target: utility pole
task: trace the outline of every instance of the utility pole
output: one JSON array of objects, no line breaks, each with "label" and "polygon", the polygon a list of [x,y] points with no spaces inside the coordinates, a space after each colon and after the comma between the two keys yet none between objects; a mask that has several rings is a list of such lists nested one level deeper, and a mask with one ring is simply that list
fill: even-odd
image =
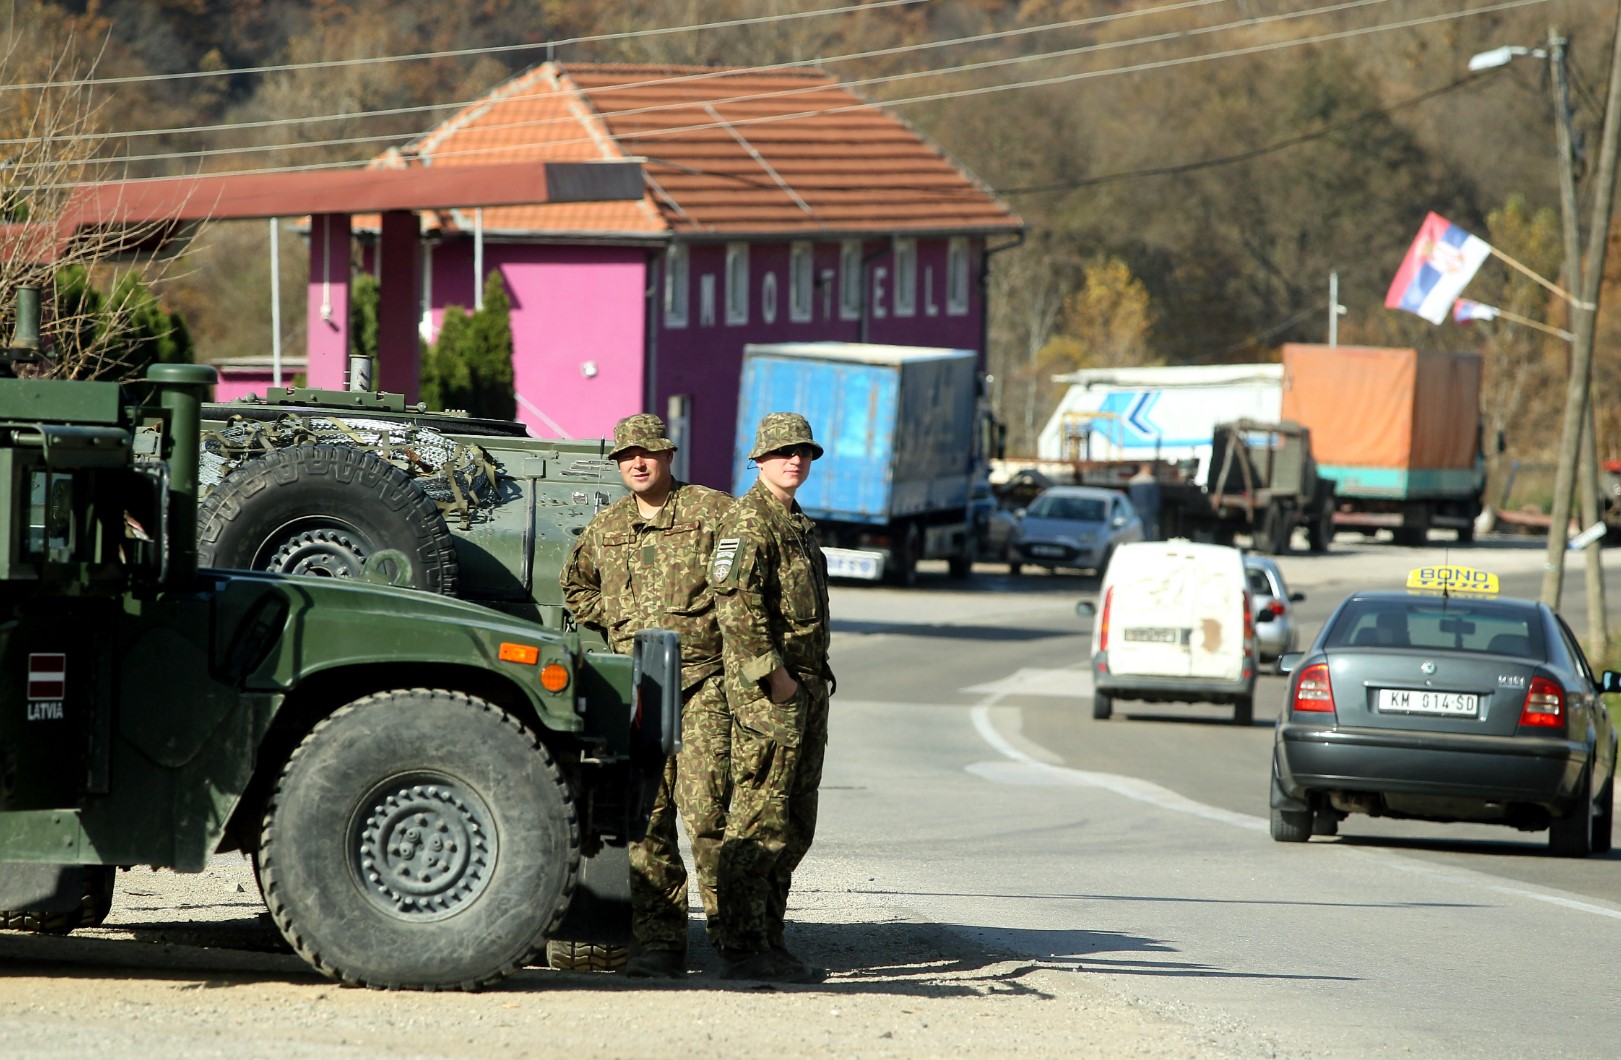
[{"label": "utility pole", "polygon": [[[1578,212],[1574,171],[1575,150],[1568,78],[1568,41],[1556,26],[1550,29],[1548,47],[1555,100],[1560,174],[1561,212],[1565,252],[1564,267],[1567,288],[1578,298],[1584,298]],[[1598,495],[1597,448],[1591,399],[1591,349],[1590,345],[1586,400],[1582,404],[1575,483],[1581,500],[1582,526],[1589,526],[1602,517]],[[1601,651],[1608,638],[1600,542],[1594,541],[1584,548],[1586,563],[1586,594],[1590,639]],[[1549,606],[1558,607],[1563,582],[1561,577]],[[1559,563],[1565,559],[1564,532],[1558,533]],[[1592,314],[1594,310],[1571,306],[1572,325],[1578,313]],[[1572,380],[1576,371],[1574,348],[1571,363]],[[1550,525],[1550,557],[1555,535]]]},{"label": "utility pole", "polygon": [[[1554,490],[1542,600],[1557,609],[1562,589],[1566,545],[1578,463],[1590,414],[1590,382],[1597,295],[1602,275],[1585,275],[1580,266],[1574,183],[1573,139],[1568,101],[1567,41],[1554,32],[1550,41],[1551,72],[1555,89],[1568,282],[1575,290],[1571,308],[1573,340],[1569,383]],[[1614,185],[1617,126],[1621,105],[1621,46],[1612,53],[1612,78],[1606,112],[1593,227],[1591,231],[1587,267],[1602,269]],[[1596,588],[1601,614],[1592,636],[1608,635],[1602,614],[1602,577],[1588,577],[1590,617]],[[1583,495],[1588,494],[1596,477],[1596,467],[1588,474]],[[1597,564],[1597,557],[1590,555],[1590,563]],[[1621,30],[1621,9],[1617,27]]]},{"label": "utility pole", "polygon": [[[1617,181],[1618,155],[1621,151],[1621,6],[1618,6],[1607,100],[1595,184],[1596,191],[1587,253],[1579,296],[1588,306],[1576,331],[1574,351],[1585,351],[1589,372]],[[1604,612],[1602,573],[1599,568],[1599,542],[1589,544],[1589,598],[1590,618],[1589,635],[1600,654],[1608,649],[1608,631]],[[1594,600],[1592,587],[1597,583],[1598,617],[1595,624],[1591,617]],[[1596,503],[1597,462],[1594,458],[1593,477]],[[1587,408],[1589,423],[1593,423],[1590,403]]]},{"label": "utility pole", "polygon": [[1328,346],[1337,346],[1337,330],[1338,318],[1347,312],[1347,308],[1339,303],[1337,270],[1332,270],[1330,275],[1329,292],[1329,313]]}]

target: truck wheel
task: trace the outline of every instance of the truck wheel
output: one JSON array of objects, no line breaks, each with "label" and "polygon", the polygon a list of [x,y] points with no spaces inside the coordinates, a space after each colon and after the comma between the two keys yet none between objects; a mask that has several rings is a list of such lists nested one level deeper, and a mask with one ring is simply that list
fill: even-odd
[{"label": "truck wheel", "polygon": [[1308,546],[1311,552],[1320,553],[1328,551],[1335,533],[1334,516],[1334,504],[1326,503],[1318,508],[1307,529]]},{"label": "truck wheel", "polygon": [[310,732],[285,765],[264,818],[258,862],[267,905],[277,926],[296,952],[321,973],[346,983],[394,989],[471,989],[497,981],[524,965],[561,921],[574,888],[581,851],[574,803],[551,755],[532,733],[498,707],[461,693],[420,688],[376,693],[342,707]]},{"label": "truck wheel", "polygon": [[439,508],[404,472],[372,452],[335,445],[306,445],[270,452],[244,464],[224,479],[199,508],[198,563],[205,566],[360,579],[368,559],[387,549],[403,553],[411,570],[400,569],[398,584],[454,596],[459,576],[453,539]]},{"label": "truck wheel", "polygon": [[1260,550],[1276,555],[1284,555],[1289,552],[1294,523],[1294,512],[1287,505],[1273,504],[1267,508],[1262,524],[1259,544]]},{"label": "truck wheel", "polygon": [[907,528],[903,541],[898,553],[894,554],[894,562],[889,573],[893,583],[902,587],[914,587],[917,582],[917,564],[922,551],[922,537],[917,527],[913,525]]}]

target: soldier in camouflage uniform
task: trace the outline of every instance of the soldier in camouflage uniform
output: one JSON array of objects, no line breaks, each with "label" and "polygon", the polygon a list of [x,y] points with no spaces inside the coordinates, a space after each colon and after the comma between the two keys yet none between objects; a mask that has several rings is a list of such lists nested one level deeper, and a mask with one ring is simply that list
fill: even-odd
[{"label": "soldier in camouflage uniform", "polygon": [[680,977],[686,972],[688,877],[677,846],[676,811],[684,818],[693,850],[695,874],[712,939],[717,926],[717,868],[728,800],[731,720],[723,686],[721,644],[713,598],[706,577],[717,525],[732,501],[727,493],[673,479],[670,467],[675,448],[660,417],[643,413],[622,419],[615,429],[612,457],[631,493],[600,512],[582,533],[560,575],[566,603],[578,622],[604,631],[611,650],[629,653],[638,629],[669,628],[679,635],[682,663],[682,750],[668,760],[644,838],[630,848],[633,928],[639,951],[626,965],[626,974],[637,977]]},{"label": "soldier in camouflage uniform", "polygon": [[796,413],[771,413],[761,420],[751,457],[759,466],[758,482],[735,501],[721,526],[710,571],[724,642],[727,693],[733,714],[732,797],[720,859],[721,949],[727,978],[807,983],[825,975],[788,952],[784,942],[784,921],[792,874],[811,845],[815,829],[833,678],[828,659],[830,637],[827,574],[815,527],[793,498],[822,451],[804,418]]}]

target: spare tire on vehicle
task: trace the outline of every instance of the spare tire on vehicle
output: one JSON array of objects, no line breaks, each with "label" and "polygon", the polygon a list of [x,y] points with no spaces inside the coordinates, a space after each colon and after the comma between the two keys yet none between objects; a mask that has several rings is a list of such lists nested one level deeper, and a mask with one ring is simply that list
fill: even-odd
[{"label": "spare tire on vehicle", "polygon": [[452,536],[439,508],[408,474],[371,451],[328,444],[294,446],[248,460],[226,476],[199,507],[198,560],[200,566],[360,579],[369,561],[396,584],[454,596],[458,581],[458,565]]}]

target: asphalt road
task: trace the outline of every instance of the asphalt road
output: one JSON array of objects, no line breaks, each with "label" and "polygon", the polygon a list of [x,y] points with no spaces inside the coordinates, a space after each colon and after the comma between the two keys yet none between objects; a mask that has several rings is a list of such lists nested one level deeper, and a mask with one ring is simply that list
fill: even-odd
[{"label": "asphalt road", "polygon": [[[1095,579],[1066,575],[1009,576],[986,564],[971,585],[926,576],[915,591],[843,586],[835,591],[835,665],[840,681],[822,834],[821,851],[867,850],[873,885],[914,908],[919,919],[1091,975],[1136,1003],[1183,1008],[1212,1027],[1235,1026],[1286,1055],[1588,1056],[1610,1054],[1621,1031],[1621,1006],[1613,1005],[1613,957],[1621,941],[1621,852],[1577,861],[1549,856],[1545,833],[1349,818],[1338,837],[1298,846],[1272,843],[1267,832],[1267,781],[1273,722],[1285,688],[1281,677],[1263,680],[1252,727],[1233,727],[1229,708],[1123,703],[1109,722],[1093,721],[1085,653],[1089,621],[1074,614],[1075,600],[1096,590]],[[1301,610],[1307,639],[1338,600],[1356,586],[1399,585],[1408,568],[1445,559],[1498,571],[1508,595],[1536,595],[1543,555],[1532,541],[1492,540],[1470,549],[1404,549],[1343,534],[1330,555],[1283,558],[1291,587],[1308,593]],[[1567,571],[1565,611],[1581,634],[1582,572]]]}]

